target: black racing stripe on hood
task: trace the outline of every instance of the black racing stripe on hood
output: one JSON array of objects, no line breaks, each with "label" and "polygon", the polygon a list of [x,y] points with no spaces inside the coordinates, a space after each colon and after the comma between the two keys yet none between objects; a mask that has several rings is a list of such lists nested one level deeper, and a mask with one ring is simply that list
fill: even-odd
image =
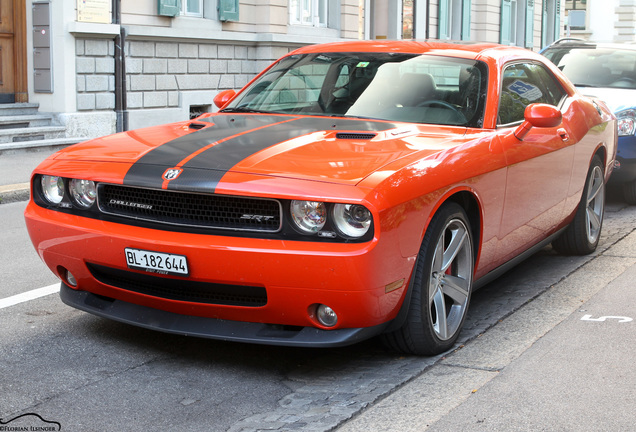
[{"label": "black racing stripe on hood", "polygon": [[214,124],[165,143],[141,157],[127,172],[124,179],[124,184],[144,187],[161,188],[163,181],[162,176],[167,169],[176,166],[189,156],[207,146],[220,140],[258,128],[293,119],[294,116],[248,115],[220,114],[204,120]]},{"label": "black racing stripe on hood", "polygon": [[213,192],[221,178],[237,164],[258,152],[277,144],[297,137],[320,131],[340,130],[353,131],[372,131],[376,132],[396,128],[395,124],[377,121],[339,119],[307,117],[297,119],[240,135],[218,144],[201,153],[189,161],[183,166],[184,170],[179,177],[169,183],[168,189],[180,190]]}]

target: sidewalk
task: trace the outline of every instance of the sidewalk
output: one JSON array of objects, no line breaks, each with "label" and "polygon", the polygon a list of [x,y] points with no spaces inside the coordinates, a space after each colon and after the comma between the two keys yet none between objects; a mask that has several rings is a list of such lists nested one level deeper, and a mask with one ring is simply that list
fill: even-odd
[{"label": "sidewalk", "polygon": [[45,159],[57,150],[25,151],[18,151],[3,152],[0,156],[0,204],[5,203],[28,200],[29,196],[29,182],[32,171]]},{"label": "sidewalk", "polygon": [[461,349],[449,355],[423,374],[339,427],[338,432],[401,431],[579,431],[636,430],[636,373],[634,369],[636,326],[636,230],[543,294]]}]

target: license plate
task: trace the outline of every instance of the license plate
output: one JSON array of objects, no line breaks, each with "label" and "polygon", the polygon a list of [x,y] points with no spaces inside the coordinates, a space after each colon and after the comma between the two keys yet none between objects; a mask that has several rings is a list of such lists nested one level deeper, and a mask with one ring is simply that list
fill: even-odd
[{"label": "license plate", "polygon": [[127,248],[125,248],[125,254],[128,267],[134,269],[138,269],[153,273],[168,274],[186,276],[189,274],[186,256]]}]

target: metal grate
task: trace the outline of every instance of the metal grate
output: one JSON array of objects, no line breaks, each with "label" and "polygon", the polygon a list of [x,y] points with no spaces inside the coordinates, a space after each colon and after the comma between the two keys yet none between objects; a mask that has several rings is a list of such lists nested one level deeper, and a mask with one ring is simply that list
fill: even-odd
[{"label": "metal grate", "polygon": [[267,293],[264,287],[217,284],[154,276],[92,264],[86,264],[94,278],[104,284],[129,291],[164,299],[197,303],[253,307],[259,307],[267,305]]},{"label": "metal grate", "polygon": [[282,207],[277,200],[169,191],[105,184],[100,184],[98,188],[98,202],[100,211],[107,214],[154,222],[192,227],[212,228],[259,232],[278,232],[281,228],[281,217]]},{"label": "metal grate", "polygon": [[369,140],[375,137],[376,135],[377,134],[367,133],[353,133],[341,132],[336,134],[336,138],[338,139],[359,140]]}]

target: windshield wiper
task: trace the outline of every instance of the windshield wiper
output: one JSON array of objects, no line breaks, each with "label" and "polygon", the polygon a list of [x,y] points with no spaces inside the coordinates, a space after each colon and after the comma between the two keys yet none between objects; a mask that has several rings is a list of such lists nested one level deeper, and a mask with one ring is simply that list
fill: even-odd
[{"label": "windshield wiper", "polygon": [[337,115],[335,114],[331,116],[333,117],[335,116],[339,117],[348,118],[352,118],[366,120],[387,120],[377,117],[373,117],[354,115],[346,115],[348,114]]},{"label": "windshield wiper", "polygon": [[259,110],[249,108],[245,107],[237,107],[233,108],[226,108],[219,111],[219,112],[224,113],[272,113],[271,111]]}]

